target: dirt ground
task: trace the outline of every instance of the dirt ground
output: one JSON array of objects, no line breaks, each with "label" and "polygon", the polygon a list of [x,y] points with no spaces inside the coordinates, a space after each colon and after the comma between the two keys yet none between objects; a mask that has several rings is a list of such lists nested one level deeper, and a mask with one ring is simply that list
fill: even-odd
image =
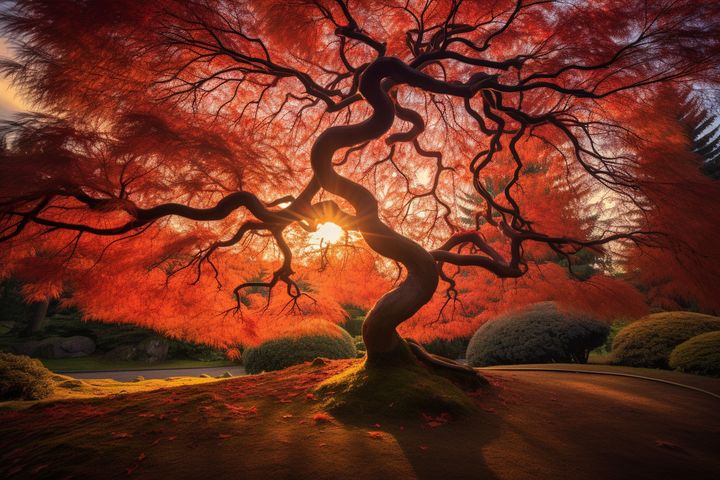
[{"label": "dirt ground", "polygon": [[[352,361],[337,361],[321,367],[300,366],[276,373],[100,398],[47,402],[23,409],[0,409],[0,478],[135,478],[352,479],[662,479],[720,479],[720,401],[708,395],[665,384],[630,378],[568,373],[485,371],[492,386],[474,394],[480,412],[471,418],[451,419],[444,415],[390,421],[381,415],[338,419],[322,411],[312,388],[326,378],[348,367]],[[719,380],[701,379],[700,383],[716,388]]]}]

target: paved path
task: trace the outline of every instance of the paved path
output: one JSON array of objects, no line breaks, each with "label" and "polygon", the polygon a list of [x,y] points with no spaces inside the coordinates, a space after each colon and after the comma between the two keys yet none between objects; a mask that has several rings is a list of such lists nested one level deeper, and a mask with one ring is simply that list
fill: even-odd
[{"label": "paved path", "polygon": [[113,371],[96,371],[66,372],[58,371],[58,373],[80,379],[113,379],[119,381],[129,381],[141,376],[147,379],[162,379],[170,377],[185,376],[198,376],[205,374],[212,376],[220,376],[229,371],[234,376],[238,376],[247,375],[243,366],[226,366],[224,367],[176,368],[152,370],[135,370]]}]

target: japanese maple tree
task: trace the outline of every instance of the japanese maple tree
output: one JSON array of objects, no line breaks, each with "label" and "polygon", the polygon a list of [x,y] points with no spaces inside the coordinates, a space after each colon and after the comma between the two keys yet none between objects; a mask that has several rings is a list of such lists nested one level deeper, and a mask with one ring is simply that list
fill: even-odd
[{"label": "japanese maple tree", "polygon": [[[57,293],[67,283],[74,291],[74,300],[92,316],[110,321],[125,319],[179,336],[226,346],[277,336],[297,308],[311,317],[343,319],[339,303],[358,303],[377,294],[362,328],[369,364],[409,356],[407,347],[424,362],[463,369],[402,339],[397,330],[419,322],[427,327],[461,294],[480,305],[499,280],[550,276],[550,286],[561,291],[579,255],[605,255],[604,247],[682,248],[686,243],[665,241],[685,229],[678,221],[642,223],[637,218],[654,199],[645,143],[664,144],[665,131],[642,126],[648,117],[629,114],[641,110],[651,117],[665,88],[694,82],[717,83],[720,4],[693,0],[560,2],[548,0],[435,1],[403,0],[237,0],[79,1],[17,0],[3,15],[4,30],[16,44],[16,57],[1,66],[43,113],[21,116],[4,126],[5,145],[0,163],[0,237],[4,243],[2,272],[31,279],[28,297]],[[347,235],[331,247],[345,259],[329,258],[327,244],[310,248],[313,232],[327,221],[340,225]],[[629,308],[637,308],[638,300],[607,279],[602,284]],[[682,203],[692,172],[669,193]],[[430,301],[438,304],[430,315],[412,317]],[[711,258],[705,268],[716,275],[719,258]],[[706,299],[719,287],[700,283]],[[698,217],[714,234],[718,226]]]}]

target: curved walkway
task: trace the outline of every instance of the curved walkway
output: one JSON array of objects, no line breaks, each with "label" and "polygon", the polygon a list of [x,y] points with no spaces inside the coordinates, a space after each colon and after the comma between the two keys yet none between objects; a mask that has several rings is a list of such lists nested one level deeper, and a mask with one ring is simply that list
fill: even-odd
[{"label": "curved walkway", "polygon": [[584,365],[575,365],[559,366],[543,364],[537,365],[484,367],[477,370],[512,371],[533,371],[601,375],[626,377],[662,383],[699,392],[720,400],[720,379],[710,378],[676,372],[652,369],[646,369],[600,365],[596,366]]},{"label": "curved walkway", "polygon": [[110,379],[124,382],[131,381],[139,377],[146,379],[163,379],[171,377],[189,376],[196,377],[203,375],[208,375],[214,377],[218,377],[228,372],[233,376],[238,376],[247,375],[243,366],[225,366],[223,367],[174,368],[151,370],[147,370],[97,371],[80,371],[76,372],[66,371],[58,371],[58,373],[79,379]]}]

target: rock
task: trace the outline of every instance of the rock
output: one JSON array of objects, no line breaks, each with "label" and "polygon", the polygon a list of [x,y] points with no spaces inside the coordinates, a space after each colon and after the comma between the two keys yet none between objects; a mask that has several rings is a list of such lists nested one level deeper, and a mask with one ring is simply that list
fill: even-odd
[{"label": "rock", "polygon": [[135,345],[121,345],[105,353],[104,358],[112,360],[124,360],[122,361],[134,360],[136,356],[137,349]]},{"label": "rock", "polygon": [[73,337],[60,338],[58,342],[55,345],[55,352],[56,358],[79,357],[91,355],[96,350],[96,344],[91,338],[82,336],[71,336]]},{"label": "rock", "polygon": [[199,375],[200,378],[213,378],[208,374],[202,373],[204,374]]},{"label": "rock", "polygon": [[66,380],[58,384],[58,387],[66,388],[71,389],[78,389],[83,387],[84,386],[84,382],[80,380],[74,379],[70,380]]},{"label": "rock", "polygon": [[105,358],[113,360],[133,361],[142,361],[151,363],[161,361],[167,358],[169,347],[169,342],[163,338],[157,337],[153,337],[145,339],[136,345],[121,345],[111,350],[105,354]]},{"label": "rock", "polygon": [[73,336],[71,337],[51,337],[36,341],[31,341],[15,345],[13,350],[17,353],[40,358],[71,358],[87,356],[93,353],[96,347],[95,343],[91,338],[82,336]]},{"label": "rock", "polygon": [[134,378],[134,382],[140,382],[145,380],[145,377],[141,376],[138,376]]},{"label": "rock", "polygon": [[316,367],[324,366],[328,364],[328,359],[321,357],[317,357],[311,361],[311,366]]},{"label": "rock", "polygon": [[234,376],[228,371],[225,372],[218,377],[221,378],[230,378]]},{"label": "rock", "polygon": [[169,347],[169,342],[165,339],[157,337],[153,337],[143,340],[137,347],[139,355],[139,359],[149,362],[158,362],[167,359]]}]

